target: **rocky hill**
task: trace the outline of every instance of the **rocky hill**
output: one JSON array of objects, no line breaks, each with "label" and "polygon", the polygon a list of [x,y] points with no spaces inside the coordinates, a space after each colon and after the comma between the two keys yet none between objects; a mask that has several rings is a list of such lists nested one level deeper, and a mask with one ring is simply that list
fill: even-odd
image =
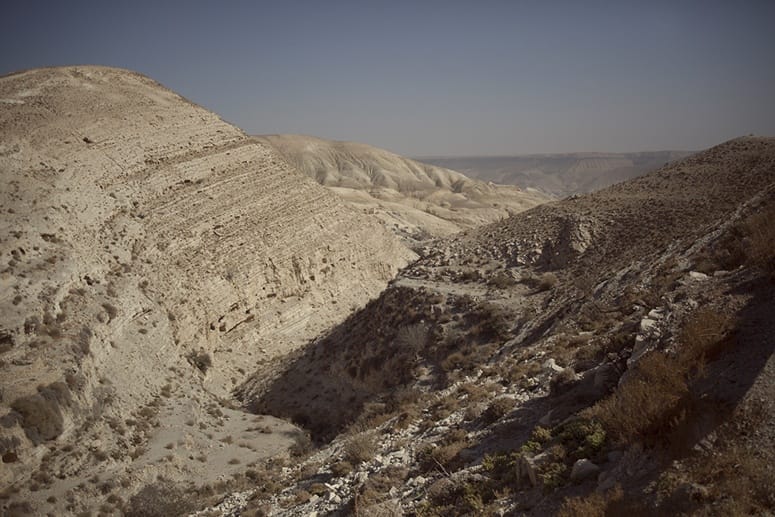
[{"label": "rocky hill", "polygon": [[242,131],[147,78],[128,71],[96,67],[71,67],[28,71],[0,78],[0,270],[0,441],[2,501],[9,512],[65,515],[99,507],[118,509],[123,498],[163,475],[168,480],[196,479],[198,484],[213,482],[246,467],[237,465],[247,449],[255,459],[288,449],[299,431],[276,419],[257,420],[231,407],[226,399],[255,363],[295,349],[376,295],[414,255],[376,221],[349,208],[339,198],[295,170],[270,147],[246,136]]},{"label": "rocky hill", "polygon": [[401,272],[388,290],[337,327],[257,375],[237,391],[252,409],[290,419],[308,430],[320,446],[297,466],[283,471],[268,467],[265,476],[287,476],[273,489],[258,488],[230,495],[219,509],[240,509],[247,515],[355,514],[360,515],[584,515],[767,514],[775,510],[775,478],[769,466],[775,458],[775,338],[775,230],[775,138],[738,138],[640,177],[591,194],[547,204],[425,247],[422,258]]},{"label": "rocky hill", "polygon": [[455,171],[411,160],[378,148],[359,143],[332,141],[301,135],[268,135],[256,139],[272,147],[299,170],[336,193],[360,210],[377,217],[388,227],[411,244],[433,237],[447,236],[462,230],[495,221],[547,201],[547,197],[530,189],[522,190],[513,184],[507,186],[471,179]]},{"label": "rocky hill", "polygon": [[447,167],[461,171],[472,178],[507,185],[518,185],[524,188],[531,188],[559,198],[578,193],[586,193],[609,186],[614,183],[634,178],[661,167],[667,163],[686,157],[692,153],[681,151],[658,151],[654,152],[624,153],[588,153],[542,154],[515,156],[427,158],[423,161],[442,167]]},{"label": "rocky hill", "polygon": [[[255,139],[159,85],[132,72],[92,66],[30,71],[0,78],[0,174],[3,217],[0,222],[0,515],[493,515],[765,515],[775,512],[775,358],[775,231],[775,138],[739,138],[602,190],[544,204],[439,240],[419,242],[423,235],[476,224],[476,214],[498,208],[476,198],[483,184],[409,162],[397,158],[372,166],[378,151],[296,137]],[[306,155],[335,191],[396,196],[366,215],[299,171]],[[448,200],[451,218],[421,219],[418,214],[432,212],[436,196]],[[313,153],[284,152],[305,142],[317,146]],[[405,247],[385,223],[415,245],[419,257]],[[411,197],[427,202],[414,212],[403,209]],[[414,177],[409,188],[397,179]]]}]

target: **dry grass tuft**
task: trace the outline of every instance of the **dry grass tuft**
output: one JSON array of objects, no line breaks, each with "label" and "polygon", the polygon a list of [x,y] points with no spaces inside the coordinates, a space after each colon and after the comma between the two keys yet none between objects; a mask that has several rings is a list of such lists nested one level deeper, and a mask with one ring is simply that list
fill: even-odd
[{"label": "dry grass tuft", "polygon": [[195,503],[190,494],[185,494],[183,490],[168,481],[158,481],[144,487],[129,500],[129,508],[125,515],[132,517],[159,517],[171,515],[179,515],[187,513],[195,509]]},{"label": "dry grass tuft", "polygon": [[516,403],[514,399],[507,397],[499,397],[494,400],[485,410],[481,416],[482,420],[486,423],[492,423],[497,421],[506,415],[515,407]]},{"label": "dry grass tuft", "polygon": [[647,354],[637,363],[628,380],[611,396],[583,412],[585,416],[600,421],[611,436],[617,441],[624,444],[639,442],[653,444],[666,437],[687,415],[690,382],[702,374],[706,360],[719,352],[726,343],[725,337],[730,327],[730,317],[714,310],[706,309],[695,314],[685,325],[680,335],[680,348],[675,356],[656,351]]},{"label": "dry grass tuft", "polygon": [[541,291],[546,291],[551,289],[555,287],[559,282],[558,277],[554,273],[548,272],[543,274],[542,274],[538,280],[538,289]]},{"label": "dry grass tuft", "polygon": [[749,261],[771,275],[775,276],[775,225],[772,224],[775,219],[775,204],[771,204],[770,206],[758,213],[753,215],[747,219],[744,227],[750,238],[747,254]]},{"label": "dry grass tuft", "polygon": [[362,433],[349,439],[344,448],[344,460],[352,465],[356,465],[372,460],[376,452],[376,446],[374,436],[369,433]]},{"label": "dry grass tuft", "polygon": [[606,493],[594,492],[586,496],[582,497],[569,498],[565,500],[558,513],[558,517],[605,517],[609,512],[609,506],[623,498],[623,492],[620,486],[617,485],[614,489]]},{"label": "dry grass tuft", "polygon": [[755,454],[752,450],[735,444],[718,450],[707,458],[698,461],[691,475],[699,485],[710,487],[708,497],[713,504],[713,512],[718,515],[763,515],[772,514],[775,509],[775,473],[770,464],[763,456]]}]

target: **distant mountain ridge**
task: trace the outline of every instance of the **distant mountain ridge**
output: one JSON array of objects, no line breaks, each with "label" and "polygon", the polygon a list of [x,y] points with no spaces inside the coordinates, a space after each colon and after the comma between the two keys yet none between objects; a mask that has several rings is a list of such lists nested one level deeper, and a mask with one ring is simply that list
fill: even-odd
[{"label": "distant mountain ridge", "polygon": [[563,197],[573,194],[590,192],[624,180],[635,178],[669,163],[693,154],[693,152],[669,150],[665,151],[618,153],[587,152],[583,153],[540,154],[505,156],[437,157],[420,158],[425,162],[442,167],[454,169],[472,178],[507,185],[518,185],[523,188],[532,188],[556,197]]}]

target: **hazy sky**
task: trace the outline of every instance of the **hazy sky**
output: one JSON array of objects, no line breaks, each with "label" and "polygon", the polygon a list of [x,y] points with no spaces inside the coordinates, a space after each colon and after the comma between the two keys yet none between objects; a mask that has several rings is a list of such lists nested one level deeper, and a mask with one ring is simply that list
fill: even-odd
[{"label": "hazy sky", "polygon": [[21,1],[5,3],[0,24],[0,74],[33,67],[72,64],[100,64],[139,70],[251,133],[302,133],[328,138],[366,142],[411,156],[676,149],[699,149],[748,133],[775,135],[775,1],[568,1],[333,1],[153,1]]}]

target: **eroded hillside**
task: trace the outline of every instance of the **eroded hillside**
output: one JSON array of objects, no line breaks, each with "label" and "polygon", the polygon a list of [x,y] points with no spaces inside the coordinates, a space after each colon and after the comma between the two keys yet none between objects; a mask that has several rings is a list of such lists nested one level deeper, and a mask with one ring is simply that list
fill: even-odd
[{"label": "eroded hillside", "polygon": [[255,459],[287,449],[299,431],[273,418],[259,424],[222,401],[253,365],[295,348],[369,300],[414,256],[376,221],[345,206],[339,198],[295,170],[272,149],[144,76],[125,71],[98,67],[75,67],[27,71],[0,78],[0,176],[3,214],[0,223],[0,421],[0,485],[17,510],[60,515],[98,507],[122,508],[122,498],[162,475],[174,481],[185,479],[205,483],[228,477],[246,455]]},{"label": "eroded hillside", "polygon": [[331,141],[300,135],[268,135],[256,138],[274,148],[287,160],[308,176],[335,192],[357,208],[382,220],[386,226],[412,244],[430,237],[448,236],[461,230],[471,228],[501,219],[549,200],[547,196],[534,191],[517,188],[513,182],[509,187],[471,179],[456,171],[414,161],[381,149],[360,143]]},{"label": "eroded hillside", "polygon": [[718,146],[644,176],[595,193],[545,205],[427,247],[422,258],[403,271],[387,291],[337,327],[278,363],[273,376],[258,375],[240,388],[240,396],[255,409],[290,418],[309,430],[321,445],[278,486],[233,494],[218,509],[261,515],[304,515],[311,511],[375,515],[582,515],[767,514],[775,509],[771,466],[775,449],[775,326],[775,231],[775,138],[740,138]]}]

